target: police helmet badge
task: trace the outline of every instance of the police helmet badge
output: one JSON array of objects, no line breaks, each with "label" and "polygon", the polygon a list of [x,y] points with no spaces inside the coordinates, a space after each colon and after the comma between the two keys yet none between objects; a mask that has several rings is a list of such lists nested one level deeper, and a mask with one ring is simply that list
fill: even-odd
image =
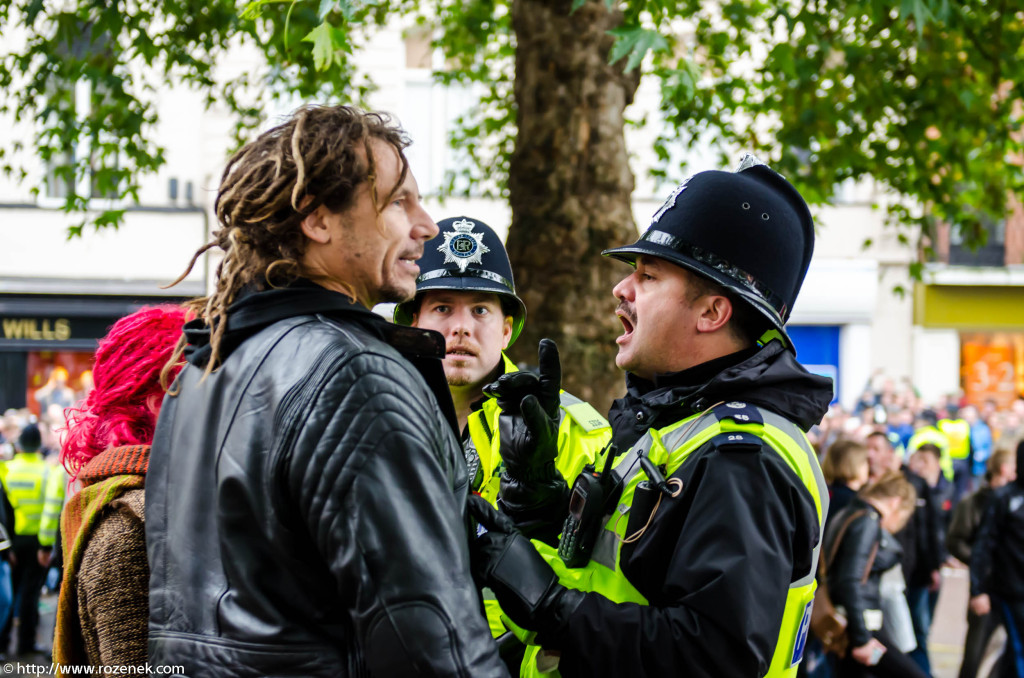
[{"label": "police helmet badge", "polygon": [[674,207],[680,194],[685,191],[691,177],[687,177],[684,181],[680,183],[677,187],[653,216],[651,220],[651,227],[659,222],[664,214],[669,210]]},{"label": "police helmet badge", "polygon": [[473,233],[472,231],[476,224],[468,219],[461,219],[452,224],[454,232],[444,232],[444,242],[436,249],[444,255],[444,264],[456,263],[463,274],[470,264],[482,265],[482,255],[491,250],[483,243],[484,233]]}]

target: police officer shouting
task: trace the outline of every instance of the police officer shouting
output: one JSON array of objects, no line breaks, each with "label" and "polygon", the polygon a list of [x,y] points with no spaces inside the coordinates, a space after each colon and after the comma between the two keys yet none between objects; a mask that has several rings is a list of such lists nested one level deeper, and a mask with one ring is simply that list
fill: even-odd
[{"label": "police officer shouting", "polygon": [[[626,373],[627,394],[611,407],[614,439],[625,452],[615,461],[609,498],[591,507],[592,495],[575,490],[563,541],[584,536],[573,521],[598,511],[600,521],[588,563],[570,568],[572,549],[542,549],[542,559],[502,516],[473,501],[478,520],[489,530],[475,541],[475,567],[515,622],[538,632],[530,672],[557,666],[562,676],[680,675],[726,677],[794,676],[806,641],[819,543],[828,500],[817,459],[803,434],[825,414],[833,392],[829,380],[809,374],[797,362],[784,326],[808,269],[813,248],[813,222],[804,200],[784,178],[750,157],[737,172],[700,172],[682,184],[655,214],[651,226],[636,243],[604,252],[633,266],[633,271],[613,289],[623,327],[616,362]],[[577,487],[592,488],[581,475]]]},{"label": "police officer shouting", "polygon": [[[439,235],[425,245],[415,299],[396,306],[395,322],[441,332],[446,340],[445,373],[457,413],[473,489],[494,506],[498,501],[526,535],[554,542],[560,527],[547,519],[552,512],[563,515],[569,495],[565,478],[574,479],[587,463],[593,462],[610,437],[610,425],[592,406],[560,390],[560,366],[555,343],[544,339],[539,349],[540,373],[520,372],[503,351],[514,343],[524,325],[527,309],[516,294],[511,266],[501,239],[485,222],[465,217],[455,217],[439,221]],[[518,416],[520,399],[529,392],[536,396],[534,416],[556,422],[547,446],[537,454],[521,454],[525,438],[513,429],[517,423],[507,410]],[[495,600],[485,600],[492,632],[497,638],[508,632]],[[501,397],[486,398],[485,387],[503,376]],[[502,644],[503,657],[510,648],[516,645]]]}]

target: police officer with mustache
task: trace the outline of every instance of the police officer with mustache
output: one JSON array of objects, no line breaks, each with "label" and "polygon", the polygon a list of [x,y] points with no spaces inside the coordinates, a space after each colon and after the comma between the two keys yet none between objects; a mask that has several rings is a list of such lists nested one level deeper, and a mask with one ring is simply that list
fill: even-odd
[{"label": "police officer with mustache", "polygon": [[623,454],[576,479],[559,547],[532,547],[505,517],[476,501],[471,508],[486,532],[474,542],[474,571],[495,593],[509,617],[537,634],[524,666],[525,675],[602,676],[793,677],[804,651],[815,585],[814,577],[829,498],[815,454],[804,433],[824,416],[833,395],[831,380],[808,373],[798,362],[785,326],[810,264],[814,237],[813,221],[804,199],[783,177],[749,156],[737,172],[711,171],[694,174],[670,195],[638,242],[603,253],[630,265],[629,274],[613,289],[623,329],[615,364],[626,372],[627,394],[611,407],[613,437]]}]

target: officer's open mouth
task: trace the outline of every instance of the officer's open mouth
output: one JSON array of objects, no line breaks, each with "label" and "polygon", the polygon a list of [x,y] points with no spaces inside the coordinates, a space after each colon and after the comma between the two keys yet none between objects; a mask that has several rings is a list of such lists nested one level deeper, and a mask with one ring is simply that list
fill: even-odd
[{"label": "officer's open mouth", "polygon": [[446,355],[453,356],[451,355],[458,356],[473,357],[477,354],[467,349],[463,348],[454,348],[446,352]]},{"label": "officer's open mouth", "polygon": [[626,334],[631,334],[634,328],[633,324],[628,318],[621,314],[617,314],[624,328]]}]

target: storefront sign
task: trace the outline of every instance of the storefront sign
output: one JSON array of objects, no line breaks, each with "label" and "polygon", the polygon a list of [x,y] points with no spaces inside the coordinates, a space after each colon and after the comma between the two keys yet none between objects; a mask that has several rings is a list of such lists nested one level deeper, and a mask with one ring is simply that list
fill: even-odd
[{"label": "storefront sign", "polygon": [[72,337],[71,322],[68,318],[51,319],[47,318],[3,318],[0,322],[4,339],[11,340],[58,341],[67,341]]}]

